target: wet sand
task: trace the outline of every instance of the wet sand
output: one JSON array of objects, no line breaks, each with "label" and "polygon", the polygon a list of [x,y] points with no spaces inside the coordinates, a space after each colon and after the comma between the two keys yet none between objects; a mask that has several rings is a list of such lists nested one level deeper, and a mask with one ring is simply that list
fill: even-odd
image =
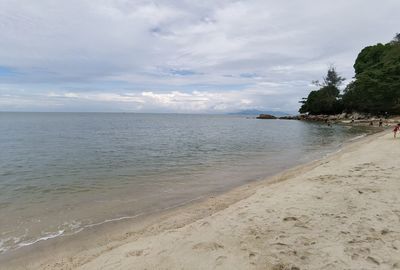
[{"label": "wet sand", "polygon": [[271,178],[235,189],[225,194],[154,216],[133,225],[129,222],[88,232],[80,239],[59,239],[52,243],[45,243],[22,256],[14,255],[0,263],[0,269],[293,269],[400,269],[400,138],[394,140],[391,133],[386,132],[367,137],[346,147],[341,151],[325,159],[292,169]]}]

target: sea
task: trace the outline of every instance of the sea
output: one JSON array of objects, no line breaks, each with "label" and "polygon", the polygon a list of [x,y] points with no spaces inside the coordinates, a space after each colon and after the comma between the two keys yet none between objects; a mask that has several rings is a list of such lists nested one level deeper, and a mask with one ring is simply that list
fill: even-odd
[{"label": "sea", "polygon": [[61,236],[84,233],[85,229],[121,220],[136,219],[225,192],[235,187],[260,180],[289,168],[318,159],[338,150],[345,143],[371,133],[366,128],[341,125],[328,126],[324,124],[290,120],[259,120],[252,117],[236,115],[145,114],[125,113],[0,113],[0,256],[8,252]]}]

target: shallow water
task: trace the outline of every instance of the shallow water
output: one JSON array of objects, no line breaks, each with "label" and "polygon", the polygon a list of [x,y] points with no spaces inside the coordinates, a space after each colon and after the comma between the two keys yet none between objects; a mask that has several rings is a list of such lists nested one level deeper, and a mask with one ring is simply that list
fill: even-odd
[{"label": "shallow water", "polygon": [[220,192],[242,184],[268,176],[288,168],[320,157],[337,149],[344,142],[367,133],[366,129],[359,127],[336,126],[330,127],[320,124],[295,121],[249,119],[244,116],[204,115],[88,113],[0,113],[0,252],[4,252],[64,234],[73,234],[86,228],[112,220],[125,219],[162,210]]}]

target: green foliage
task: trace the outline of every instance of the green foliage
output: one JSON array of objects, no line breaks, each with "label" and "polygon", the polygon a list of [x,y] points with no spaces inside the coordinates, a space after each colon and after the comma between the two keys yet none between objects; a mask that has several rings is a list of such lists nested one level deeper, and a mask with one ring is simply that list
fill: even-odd
[{"label": "green foliage", "polygon": [[356,74],[360,74],[369,69],[374,68],[379,68],[379,65],[381,65],[382,59],[384,55],[385,50],[385,45],[382,44],[378,44],[374,46],[369,46],[365,48],[360,52],[354,65],[355,72]]},{"label": "green foliage", "polygon": [[400,43],[400,33],[397,33],[391,42],[392,44],[395,43]]},{"label": "green foliage", "polygon": [[332,90],[333,92],[333,88],[336,88],[335,92],[335,93],[338,92],[337,95],[338,95],[340,91],[336,91],[337,89],[342,83],[345,79],[345,78],[340,77],[333,66],[332,66],[328,69],[326,77],[324,77],[324,86],[328,86],[333,87]]},{"label": "green foliage", "polygon": [[311,91],[307,98],[305,98],[301,101],[302,105],[299,111],[300,113],[321,114],[333,114],[341,112],[343,109],[341,100],[339,99],[340,91],[338,88],[345,79],[339,76],[334,67],[329,67],[327,74],[323,79],[323,84],[320,84],[318,81],[312,82],[316,85],[322,87],[318,90]]},{"label": "green foliage", "polygon": [[363,49],[358,56],[354,65],[356,74],[355,81],[348,85],[343,96],[343,102],[344,106],[347,111],[357,111],[375,114],[382,114],[386,112],[390,114],[400,114],[400,36],[398,33],[395,38],[388,44],[378,44],[374,46],[370,46]]},{"label": "green foliage", "polygon": [[344,79],[339,76],[333,67],[329,69],[321,88],[310,93],[309,96],[301,101],[302,105],[299,111],[300,113],[321,114],[330,114],[339,113],[343,111],[351,112],[353,111],[369,113],[378,115],[386,113],[393,114],[400,114],[400,34],[398,32],[391,42],[367,47],[360,52],[354,64],[355,74],[355,80],[346,86],[342,97],[338,88]]}]

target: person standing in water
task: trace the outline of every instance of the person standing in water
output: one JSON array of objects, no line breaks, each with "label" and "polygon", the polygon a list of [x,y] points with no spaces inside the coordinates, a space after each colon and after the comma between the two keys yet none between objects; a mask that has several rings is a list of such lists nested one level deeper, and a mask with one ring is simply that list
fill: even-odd
[{"label": "person standing in water", "polygon": [[400,123],[398,123],[395,127],[393,131],[394,133],[394,138],[396,138],[397,132],[400,131]]}]

